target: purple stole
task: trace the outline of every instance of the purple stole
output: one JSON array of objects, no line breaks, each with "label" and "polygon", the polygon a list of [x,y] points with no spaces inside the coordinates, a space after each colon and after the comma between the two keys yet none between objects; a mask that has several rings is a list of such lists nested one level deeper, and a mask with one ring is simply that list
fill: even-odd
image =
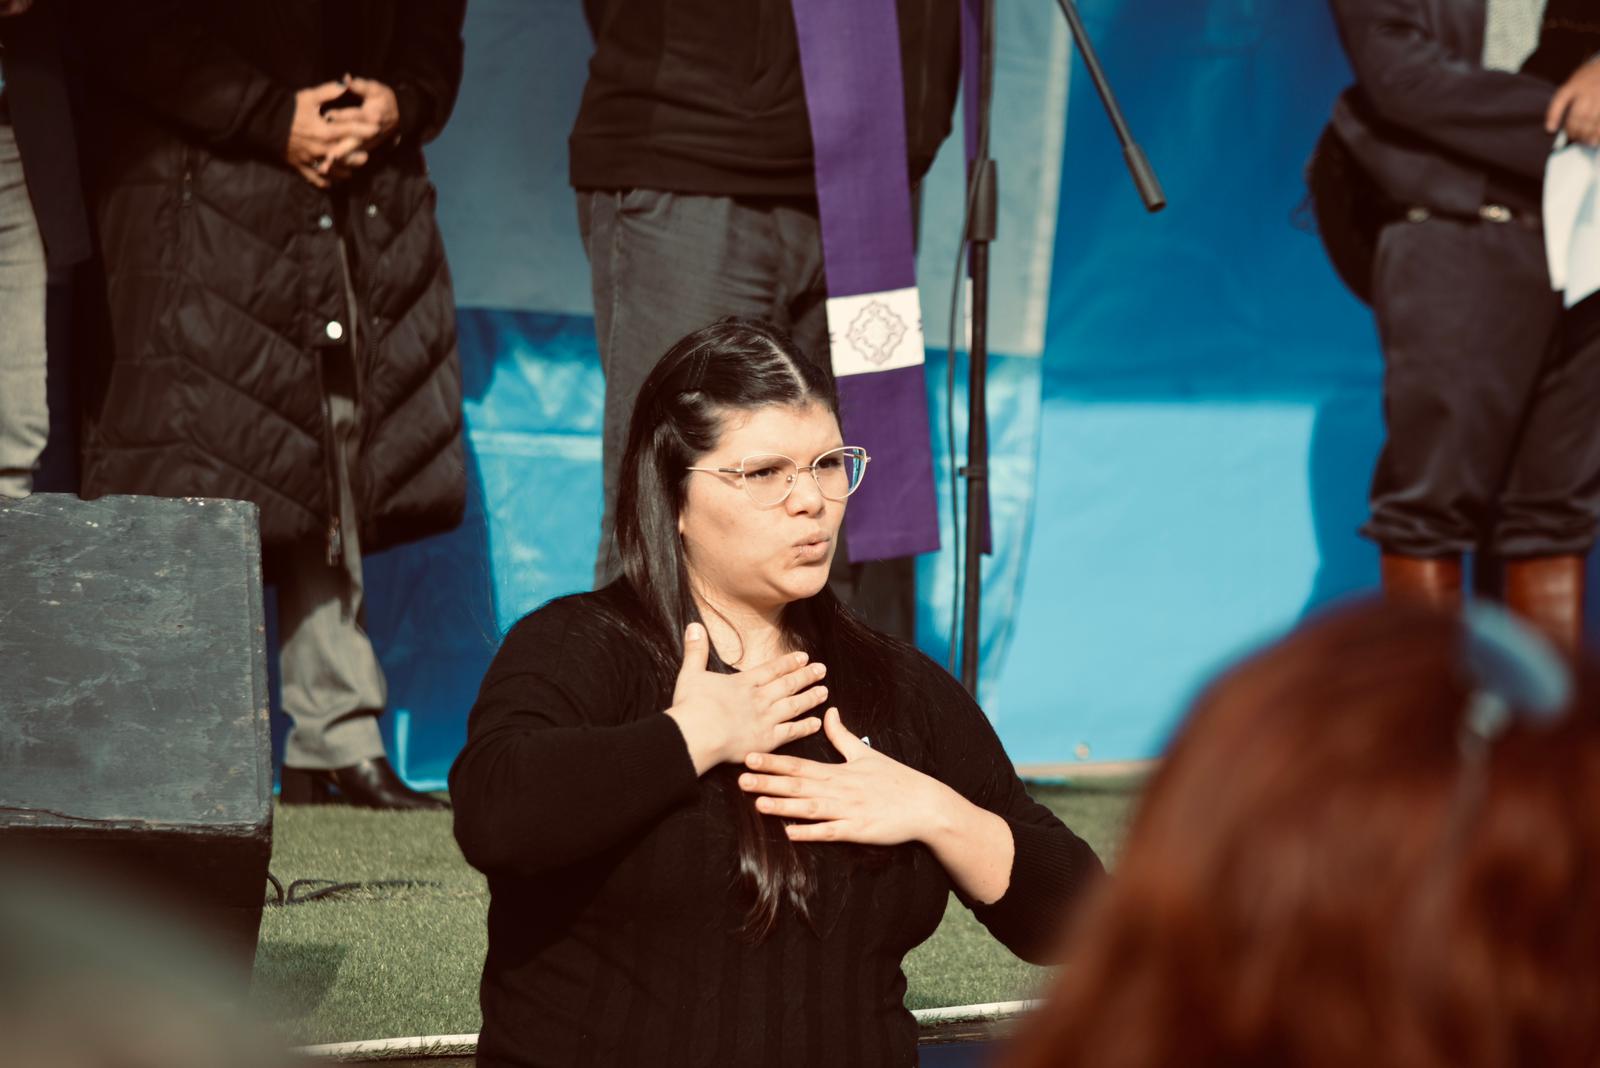
[{"label": "purple stole", "polygon": [[845,443],[863,446],[872,458],[866,487],[851,499],[845,518],[848,550],[852,562],[908,556],[938,549],[939,535],[924,366],[924,341],[916,275],[896,0],[792,0],[814,150],[817,195],[828,289],[827,310],[831,362],[838,383]]},{"label": "purple stole", "polygon": [[[831,363],[838,383],[845,441],[865,447],[871,458],[869,486],[851,499],[845,522],[851,561],[893,558],[938,550],[940,542],[925,379],[922,319],[917,285],[896,0],[792,0],[814,151],[816,184],[828,290],[827,310]],[[960,0],[965,141],[968,164],[975,156],[979,0]]]}]

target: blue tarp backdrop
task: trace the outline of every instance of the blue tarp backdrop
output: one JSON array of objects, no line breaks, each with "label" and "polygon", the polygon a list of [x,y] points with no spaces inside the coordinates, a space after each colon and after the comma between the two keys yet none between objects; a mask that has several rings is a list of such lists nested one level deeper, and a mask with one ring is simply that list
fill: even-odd
[{"label": "blue tarp backdrop", "polygon": [[[1166,186],[1170,209],[1147,217],[1129,183],[1118,148],[1051,0],[1006,0],[1000,7],[994,142],[1003,200],[995,263],[991,388],[996,552],[985,568],[983,701],[1013,757],[1026,766],[1153,757],[1196,687],[1218,666],[1328,599],[1375,584],[1376,553],[1357,537],[1369,469],[1381,438],[1380,365],[1368,313],[1340,288],[1315,238],[1297,218],[1303,165],[1336,93],[1350,78],[1323,4],[1266,0],[1083,0],[1082,10],[1134,128]],[[470,437],[471,509],[460,531],[372,558],[368,623],[391,681],[390,752],[412,782],[438,786],[459,747],[475,688],[504,628],[549,598],[586,587],[598,528],[601,381],[565,149],[590,50],[580,6],[570,0],[476,0],[469,8],[466,79],[453,122],[429,153],[457,289]],[[928,382],[942,476],[944,551],[921,560],[919,640],[936,659],[946,657],[955,546],[944,447],[947,320],[960,212],[960,135],[950,140],[926,186],[919,262],[930,351]],[[955,424],[964,441],[964,394],[957,388]]]}]

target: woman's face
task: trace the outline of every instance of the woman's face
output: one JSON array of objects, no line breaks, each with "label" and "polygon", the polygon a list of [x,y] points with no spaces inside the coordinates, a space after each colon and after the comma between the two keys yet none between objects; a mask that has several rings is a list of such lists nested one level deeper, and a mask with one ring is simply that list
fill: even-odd
[{"label": "woman's face", "polygon": [[[818,593],[826,582],[844,513],[845,501],[824,499],[812,474],[799,473],[787,498],[778,504],[759,506],[747,493],[738,475],[692,471],[678,525],[690,574],[698,591],[713,604],[767,612]],[[844,445],[835,415],[821,403],[798,406],[777,405],[727,413],[718,444],[694,461],[694,466],[738,468],[747,456],[782,454],[804,467],[821,454]]]}]

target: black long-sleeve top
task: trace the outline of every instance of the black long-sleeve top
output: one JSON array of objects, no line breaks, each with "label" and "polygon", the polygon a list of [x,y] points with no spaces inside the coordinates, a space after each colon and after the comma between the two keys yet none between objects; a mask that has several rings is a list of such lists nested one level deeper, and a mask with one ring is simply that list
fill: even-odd
[{"label": "black long-sleeve top", "polygon": [[[491,891],[478,1064],[484,1068],[515,1065],[914,1065],[916,1024],[904,1005],[903,957],[937,928],[954,885],[924,845],[909,844],[882,851],[834,844],[815,846],[819,885],[814,928],[786,907],[770,937],[753,944],[739,935],[748,904],[735,891],[736,858],[733,816],[724,797],[699,777],[644,652],[628,643],[601,605],[614,588],[553,602],[516,624],[493,661],[470,717],[468,742],[450,775],[457,839],[468,861],[487,874]],[[1026,793],[983,713],[948,674],[918,653],[904,649],[909,679],[889,721],[871,730],[874,748],[934,776],[1008,822],[1016,847],[1009,888],[997,902],[972,910],[996,937],[1025,959],[1043,962],[1058,948],[1061,923],[1083,888],[1103,871],[1091,848]],[[817,759],[838,759],[820,733],[782,751]],[[850,694],[829,694],[850,726]]]},{"label": "black long-sleeve top", "polygon": [[[569,141],[571,182],[575,188],[624,189],[634,187],[719,196],[815,196],[813,148],[791,0],[584,0],[584,10],[596,43],[582,102]],[[960,76],[959,6],[949,0],[897,0],[909,178],[920,182],[949,131]]]}]

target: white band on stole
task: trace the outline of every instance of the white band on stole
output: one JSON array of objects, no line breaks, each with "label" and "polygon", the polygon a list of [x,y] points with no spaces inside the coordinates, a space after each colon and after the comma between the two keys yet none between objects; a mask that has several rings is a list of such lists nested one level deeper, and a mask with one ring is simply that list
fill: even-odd
[{"label": "white band on stole", "polygon": [[902,289],[844,297],[829,297],[826,304],[832,368],[837,378],[921,365],[926,359],[919,294],[916,286]]}]

